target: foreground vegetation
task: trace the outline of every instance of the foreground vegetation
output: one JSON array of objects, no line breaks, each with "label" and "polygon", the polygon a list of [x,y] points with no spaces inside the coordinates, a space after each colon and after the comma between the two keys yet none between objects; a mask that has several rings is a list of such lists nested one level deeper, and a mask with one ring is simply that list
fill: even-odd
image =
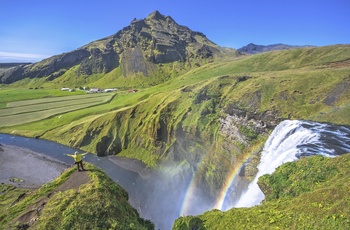
[{"label": "foreground vegetation", "polygon": [[[137,212],[128,202],[128,195],[126,191],[116,184],[103,172],[90,164],[86,163],[87,172],[77,172],[75,167],[67,170],[59,177],[55,180],[44,185],[40,188],[32,191],[28,190],[18,189],[8,185],[1,185],[1,196],[2,200],[0,208],[0,229],[25,229],[29,227],[33,229],[154,229],[154,225],[150,221],[142,219]],[[87,180],[78,185],[72,180],[82,180],[86,173]],[[75,174],[79,174],[73,179],[69,179]],[[16,194],[21,194],[17,197],[16,198]]]},{"label": "foreground vegetation", "polygon": [[350,229],[350,182],[348,176],[350,172],[350,153],[336,158],[327,158],[320,156],[316,156],[302,159],[296,162],[287,163],[278,168],[272,175],[265,175],[259,179],[259,185],[266,196],[263,204],[250,208],[234,208],[226,212],[222,212],[218,210],[209,211],[199,216],[188,216],[177,219],[173,226],[173,229],[189,230],[194,229],[202,230],[207,229]]}]

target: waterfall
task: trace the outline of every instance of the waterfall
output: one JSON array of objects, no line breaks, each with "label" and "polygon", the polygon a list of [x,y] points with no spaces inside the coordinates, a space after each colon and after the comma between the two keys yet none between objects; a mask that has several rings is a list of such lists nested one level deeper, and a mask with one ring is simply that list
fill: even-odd
[{"label": "waterfall", "polygon": [[264,199],[264,195],[257,184],[258,179],[261,175],[274,173],[275,169],[284,163],[294,161],[301,157],[315,155],[322,155],[328,157],[332,157],[350,152],[350,129],[349,127],[305,121],[293,120],[285,120],[278,125],[271,134],[264,146],[261,156],[260,164],[258,166],[258,172],[255,178],[249,185],[247,189],[233,207],[250,207],[259,204]]}]

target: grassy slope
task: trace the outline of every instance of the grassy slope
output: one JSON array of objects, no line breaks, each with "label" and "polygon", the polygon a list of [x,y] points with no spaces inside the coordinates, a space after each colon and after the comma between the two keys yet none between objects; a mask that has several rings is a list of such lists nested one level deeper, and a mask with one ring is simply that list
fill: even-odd
[{"label": "grassy slope", "polygon": [[55,180],[49,183],[44,185],[40,188],[27,193],[24,199],[12,205],[10,203],[1,206],[0,215],[0,228],[4,229],[13,228],[25,224],[21,222],[23,215],[33,210],[40,204],[43,199],[48,199],[44,205],[39,218],[31,227],[34,229],[109,229],[154,229],[154,225],[150,221],[146,221],[140,218],[137,212],[128,202],[128,196],[125,190],[115,183],[109,178],[102,171],[91,165],[86,163],[87,172],[89,177],[88,182],[80,186],[78,191],[67,185],[63,191],[56,191],[61,185],[65,185],[65,183],[76,170],[76,168],[71,168]]},{"label": "grassy slope", "polygon": [[180,217],[174,224],[173,229],[179,229],[183,230],[190,229],[293,229],[350,229],[350,182],[348,176],[350,172],[350,153],[336,158],[326,158],[319,156],[301,159],[297,162],[288,163],[280,167],[271,175],[266,175],[259,179],[259,184],[266,195],[266,200],[263,204],[250,208],[234,208],[226,212],[222,212],[218,210],[210,211],[198,216]]},{"label": "grassy slope", "polygon": [[13,204],[17,202],[18,198],[30,191],[30,190],[22,188],[16,188],[15,186],[7,184],[0,184],[0,201],[1,199],[0,206],[0,227],[2,227],[4,225],[2,224],[4,219],[6,220],[7,211],[6,210]]}]

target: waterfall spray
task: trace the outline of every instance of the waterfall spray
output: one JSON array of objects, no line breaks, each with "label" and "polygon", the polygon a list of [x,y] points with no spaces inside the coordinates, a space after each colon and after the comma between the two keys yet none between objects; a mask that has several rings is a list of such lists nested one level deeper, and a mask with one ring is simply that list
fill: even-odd
[{"label": "waterfall spray", "polygon": [[285,120],[278,125],[274,130],[265,144],[264,148],[261,155],[261,160],[258,166],[258,172],[255,178],[249,185],[245,193],[243,193],[239,200],[231,206],[238,207],[250,207],[258,204],[264,199],[264,195],[257,184],[258,178],[265,174],[270,174],[274,172],[276,168],[285,163],[293,161],[303,156],[320,155],[331,157],[349,152],[350,152],[350,128],[346,127],[305,121],[291,120]]}]

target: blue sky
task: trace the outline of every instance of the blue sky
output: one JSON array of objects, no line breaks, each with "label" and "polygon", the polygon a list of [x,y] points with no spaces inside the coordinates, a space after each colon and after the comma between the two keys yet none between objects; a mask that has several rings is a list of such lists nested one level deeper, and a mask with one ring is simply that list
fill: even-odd
[{"label": "blue sky", "polygon": [[205,34],[209,39],[219,45],[234,48],[239,48],[250,43],[265,45],[280,43],[292,45],[312,45],[321,46],[337,44],[350,44],[350,0],[344,0],[251,0],[185,0],[134,0],[130,1],[106,0],[30,0],[0,0],[0,62],[15,61],[29,61],[34,62],[53,55],[71,51],[90,42],[113,34],[129,24],[135,18],[140,19],[145,18],[156,9],[165,16],[170,16],[178,23]]}]

